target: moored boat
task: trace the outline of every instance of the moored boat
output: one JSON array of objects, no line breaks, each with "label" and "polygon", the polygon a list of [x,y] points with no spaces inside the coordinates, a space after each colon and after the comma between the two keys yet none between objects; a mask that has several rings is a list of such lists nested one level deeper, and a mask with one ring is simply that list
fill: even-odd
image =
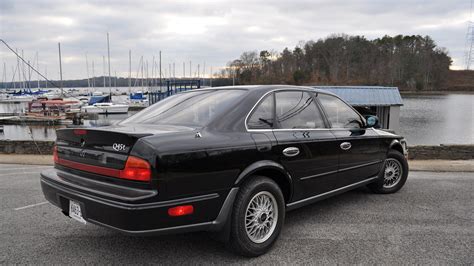
[{"label": "moored boat", "polygon": [[92,105],[86,106],[81,107],[81,112],[86,113],[110,114],[115,114],[128,113],[129,105],[125,104],[117,104],[109,102],[105,102],[101,103],[96,103]]}]

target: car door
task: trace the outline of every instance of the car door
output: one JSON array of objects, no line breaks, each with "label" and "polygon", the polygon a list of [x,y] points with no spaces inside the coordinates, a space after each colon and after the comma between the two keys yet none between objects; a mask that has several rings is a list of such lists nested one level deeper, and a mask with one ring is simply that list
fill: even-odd
[{"label": "car door", "polygon": [[332,95],[319,93],[317,99],[321,104],[328,120],[331,126],[331,130],[337,139],[339,156],[338,173],[339,187],[346,186],[366,179],[377,175],[382,166],[384,157],[381,140],[373,128],[365,128],[365,120],[352,107],[340,99]]},{"label": "car door", "polygon": [[294,184],[294,189],[293,200],[298,200],[322,193],[332,189],[335,181],[334,177],[337,172],[338,156],[338,152],[336,140],[325,120],[321,110],[315,101],[314,93],[302,90],[275,91],[275,126],[273,133],[278,143],[273,148],[273,154],[279,159],[281,164],[289,171],[292,176]]}]

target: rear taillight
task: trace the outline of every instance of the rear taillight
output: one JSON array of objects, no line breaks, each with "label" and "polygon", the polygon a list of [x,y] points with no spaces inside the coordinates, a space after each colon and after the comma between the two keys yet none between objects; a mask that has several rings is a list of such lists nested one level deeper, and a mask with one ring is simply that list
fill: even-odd
[{"label": "rear taillight", "polygon": [[56,144],[53,148],[53,159],[54,163],[59,163],[59,159],[57,149],[57,148]]},{"label": "rear taillight", "polygon": [[76,129],[73,131],[75,135],[86,135],[87,133],[88,132],[84,129]]},{"label": "rear taillight", "polygon": [[149,163],[145,160],[133,156],[129,156],[126,162],[124,170],[120,170],[120,178],[125,179],[139,181],[150,181],[151,179],[151,168]]}]

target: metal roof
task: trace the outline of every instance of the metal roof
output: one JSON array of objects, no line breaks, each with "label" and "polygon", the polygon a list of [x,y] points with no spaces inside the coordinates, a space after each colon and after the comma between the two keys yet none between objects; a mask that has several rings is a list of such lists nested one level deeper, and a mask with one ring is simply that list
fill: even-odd
[{"label": "metal roof", "polygon": [[312,86],[315,88],[325,90],[333,93],[340,97],[344,100],[350,104],[354,106],[399,106],[403,105],[403,102],[401,96],[397,87],[368,86]]}]

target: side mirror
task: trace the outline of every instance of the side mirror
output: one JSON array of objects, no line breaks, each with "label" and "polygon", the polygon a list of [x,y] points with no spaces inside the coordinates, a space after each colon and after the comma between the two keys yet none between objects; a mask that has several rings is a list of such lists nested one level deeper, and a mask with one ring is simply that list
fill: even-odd
[{"label": "side mirror", "polygon": [[366,119],[366,127],[368,127],[368,128],[377,126],[379,122],[379,120],[377,116],[367,116]]}]

